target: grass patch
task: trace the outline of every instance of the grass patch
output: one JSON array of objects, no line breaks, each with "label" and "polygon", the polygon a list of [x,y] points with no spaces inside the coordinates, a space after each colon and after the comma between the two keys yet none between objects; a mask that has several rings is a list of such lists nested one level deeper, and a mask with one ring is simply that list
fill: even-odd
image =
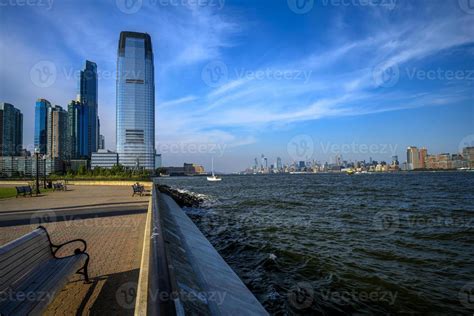
[{"label": "grass patch", "polygon": [[0,199],[10,198],[11,197],[15,197],[16,195],[16,189],[14,188],[0,188]]},{"label": "grass patch", "polygon": [[[16,188],[14,187],[1,187],[0,190],[0,199],[10,198],[12,197],[16,197],[17,193],[16,192]],[[53,191],[53,189],[45,189],[42,187],[40,187],[40,192],[42,195]],[[33,188],[33,196],[35,196],[35,191]]]}]

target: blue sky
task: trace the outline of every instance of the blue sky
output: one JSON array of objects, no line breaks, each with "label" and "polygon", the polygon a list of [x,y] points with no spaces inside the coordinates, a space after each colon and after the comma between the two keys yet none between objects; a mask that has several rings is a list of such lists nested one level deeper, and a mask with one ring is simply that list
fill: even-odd
[{"label": "blue sky", "polygon": [[[285,162],[308,158],[323,162],[333,160],[338,153],[348,160],[369,158],[389,160],[393,154],[404,160],[406,147],[410,145],[426,146],[431,153],[457,152],[461,144],[474,144],[474,5],[467,0],[428,0],[424,1],[384,0],[241,0],[180,0],[42,1],[4,0],[0,5],[0,100],[16,105],[25,115],[24,142],[31,145],[33,138],[34,101],[40,96],[64,107],[76,94],[78,73],[87,59],[97,62],[99,71],[99,113],[108,149],[115,149],[115,86],[116,54],[119,34],[123,30],[145,32],[151,34],[155,56],[157,149],[162,152],[165,165],[179,165],[185,162],[197,162],[209,167],[211,156],[216,156],[216,170],[239,171],[252,164],[253,158],[265,154],[272,164],[279,155]],[[55,75],[47,83],[38,82],[37,71],[46,67]],[[310,146],[310,150],[297,150],[301,144]]]}]

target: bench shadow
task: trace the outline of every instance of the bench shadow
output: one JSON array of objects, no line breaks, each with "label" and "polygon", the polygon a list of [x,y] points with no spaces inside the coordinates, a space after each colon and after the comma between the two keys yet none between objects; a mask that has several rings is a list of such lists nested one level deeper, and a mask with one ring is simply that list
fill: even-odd
[{"label": "bench shadow", "polygon": [[[89,289],[81,305],[77,311],[76,315],[83,315],[89,312],[90,315],[133,315],[135,303],[136,291],[139,275],[139,269],[133,269],[125,272],[100,276],[91,279],[92,286]],[[105,283],[101,289],[89,311],[84,311],[87,303],[97,286],[99,281],[105,279]]]}]

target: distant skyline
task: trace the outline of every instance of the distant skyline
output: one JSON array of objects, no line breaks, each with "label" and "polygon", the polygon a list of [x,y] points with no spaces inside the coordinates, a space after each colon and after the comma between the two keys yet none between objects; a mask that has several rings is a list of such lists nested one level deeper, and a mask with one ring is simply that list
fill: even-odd
[{"label": "distant skyline", "polygon": [[[457,152],[462,144],[474,144],[474,10],[467,5],[469,0],[397,1],[347,1],[325,0],[306,1],[306,7],[297,6],[295,0],[238,1],[224,0],[191,1],[139,0],[127,3],[123,0],[42,2],[32,6],[2,4],[0,12],[0,102],[9,102],[24,113],[24,145],[33,144],[35,102],[40,97],[63,107],[76,98],[78,79],[86,59],[97,63],[99,108],[101,132],[106,138],[106,149],[115,150],[115,119],[117,43],[121,31],[150,33],[154,48],[155,79],[156,147],[163,155],[163,164],[180,166],[184,162],[196,162],[210,169],[211,156],[215,156],[215,170],[229,172],[243,170],[262,154],[274,160],[278,157],[290,162],[299,153],[294,145],[312,142],[311,159],[328,162],[340,153],[347,160],[389,160],[395,154],[404,162],[407,146],[427,147],[430,153]],[[372,146],[376,151],[363,152]]]}]

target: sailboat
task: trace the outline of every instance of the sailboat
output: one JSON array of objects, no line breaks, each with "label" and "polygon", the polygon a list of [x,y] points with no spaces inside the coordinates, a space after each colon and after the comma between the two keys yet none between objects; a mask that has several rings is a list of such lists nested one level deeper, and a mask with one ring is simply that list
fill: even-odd
[{"label": "sailboat", "polygon": [[207,181],[213,182],[217,182],[222,181],[222,178],[216,176],[214,172],[214,160],[212,157],[212,176],[208,177],[207,176]]}]

